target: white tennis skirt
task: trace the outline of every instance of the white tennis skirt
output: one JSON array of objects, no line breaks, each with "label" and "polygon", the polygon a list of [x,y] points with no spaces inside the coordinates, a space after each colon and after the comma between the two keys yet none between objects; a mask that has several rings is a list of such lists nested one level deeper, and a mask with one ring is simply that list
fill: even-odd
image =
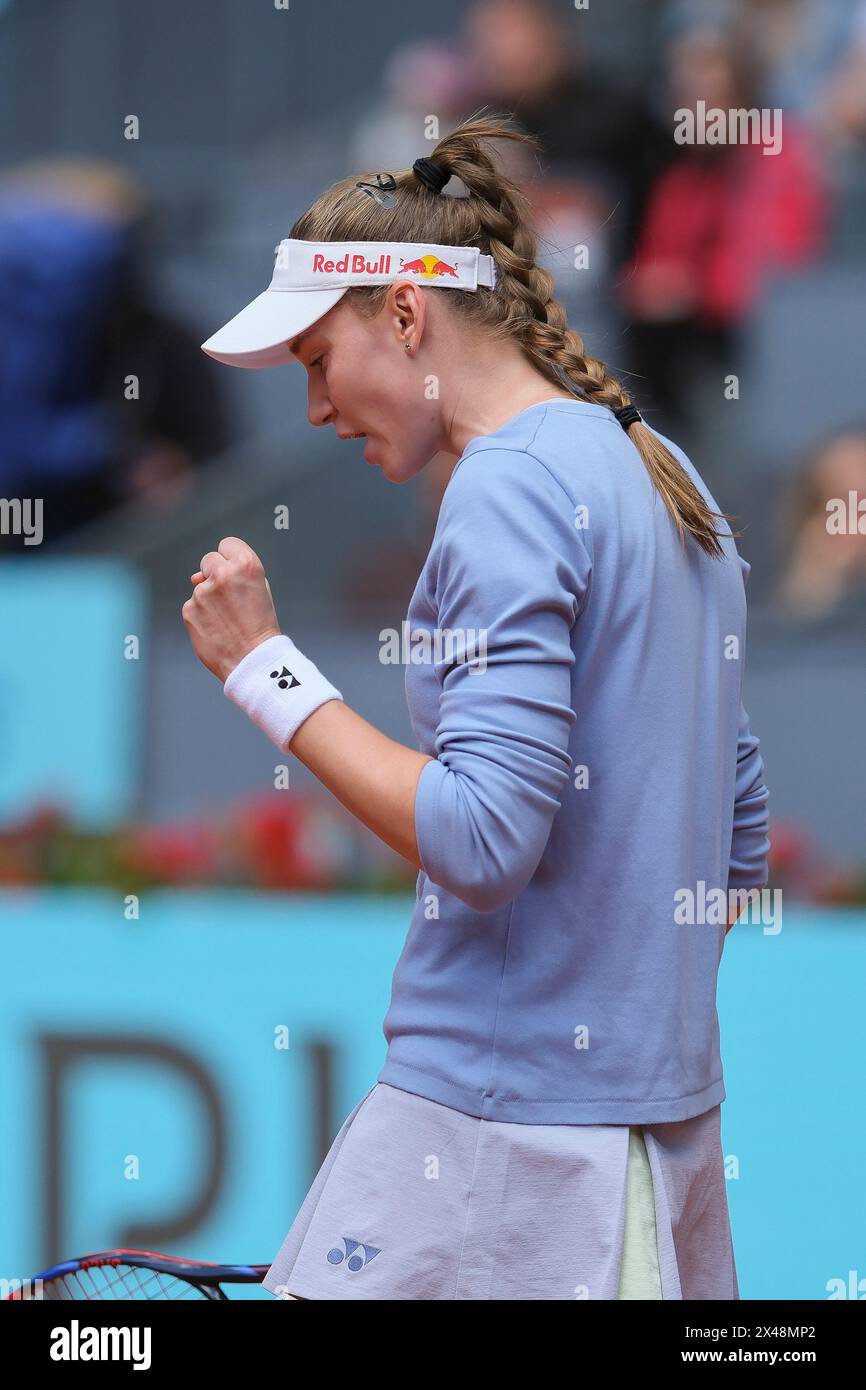
[{"label": "white tennis skirt", "polygon": [[383,1083],[376,1083],[344,1121],[263,1283],[278,1298],[373,1300],[739,1299],[729,1221],[718,1105],[691,1120],[648,1125],[530,1125],[481,1119]]}]

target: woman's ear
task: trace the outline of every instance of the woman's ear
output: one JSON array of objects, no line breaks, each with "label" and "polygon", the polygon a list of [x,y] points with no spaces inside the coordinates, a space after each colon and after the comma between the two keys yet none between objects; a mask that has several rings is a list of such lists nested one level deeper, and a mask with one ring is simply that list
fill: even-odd
[{"label": "woman's ear", "polygon": [[401,346],[407,339],[411,342],[413,349],[417,348],[423,329],[426,312],[424,297],[419,288],[410,282],[395,284],[392,295],[391,319],[395,333],[399,336]]}]

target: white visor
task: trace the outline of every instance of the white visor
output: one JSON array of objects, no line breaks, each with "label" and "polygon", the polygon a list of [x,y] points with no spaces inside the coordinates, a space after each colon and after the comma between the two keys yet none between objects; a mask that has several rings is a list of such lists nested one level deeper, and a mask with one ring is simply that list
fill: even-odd
[{"label": "white visor", "polygon": [[329,311],[352,285],[382,285],[402,279],[427,286],[475,291],[479,285],[495,287],[496,273],[493,258],[475,248],[400,242],[312,242],[285,238],[276,249],[275,266],[270,286],[200,346],[205,353],[228,365],[251,368],[269,367],[295,361],[287,345]]}]

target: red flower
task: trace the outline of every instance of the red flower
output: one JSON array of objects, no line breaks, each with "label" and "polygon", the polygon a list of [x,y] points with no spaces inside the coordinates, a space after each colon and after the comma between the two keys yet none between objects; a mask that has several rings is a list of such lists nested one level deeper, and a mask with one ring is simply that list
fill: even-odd
[{"label": "red flower", "polygon": [[193,825],[185,826],[147,827],[135,830],[123,856],[130,868],[157,882],[172,884],[207,882],[214,877],[217,867],[215,836],[209,828]]},{"label": "red flower", "polygon": [[242,850],[245,863],[254,885],[266,890],[323,888],[334,885],[335,856],[329,852],[328,818],[316,801],[306,795],[276,793],[252,798],[242,805],[235,814],[236,840]]}]

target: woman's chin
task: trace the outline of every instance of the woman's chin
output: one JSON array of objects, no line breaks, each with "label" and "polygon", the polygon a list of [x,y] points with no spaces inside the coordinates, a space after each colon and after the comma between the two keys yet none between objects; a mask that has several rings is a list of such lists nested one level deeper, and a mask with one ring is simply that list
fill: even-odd
[{"label": "woman's chin", "polygon": [[423,465],[419,463],[408,466],[402,458],[393,467],[387,449],[379,439],[371,440],[368,436],[363,451],[363,455],[367,464],[378,467],[386,480],[398,484],[404,483],[421,471]]},{"label": "woman's chin", "polygon": [[363,451],[363,455],[368,465],[374,466],[378,466],[385,477],[390,478],[390,474],[387,463],[382,457],[381,446],[378,440],[374,440],[367,437]]}]

